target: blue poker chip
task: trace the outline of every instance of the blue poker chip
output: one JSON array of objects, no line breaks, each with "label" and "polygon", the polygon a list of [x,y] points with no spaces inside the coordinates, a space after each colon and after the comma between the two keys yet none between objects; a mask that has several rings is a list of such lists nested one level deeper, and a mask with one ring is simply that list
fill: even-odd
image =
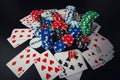
[{"label": "blue poker chip", "polygon": [[46,49],[44,50],[48,50],[52,49],[52,45],[43,45],[42,43],[42,48]]},{"label": "blue poker chip", "polygon": [[51,29],[47,28],[45,28],[41,29],[41,31],[42,37],[47,36],[49,37],[52,36],[53,32]]},{"label": "blue poker chip", "polygon": [[68,33],[74,37],[75,38],[79,37],[78,36],[81,32],[80,28],[75,27],[71,27],[73,28],[69,29]]},{"label": "blue poker chip", "polygon": [[51,20],[44,19],[43,21],[42,19],[42,24],[46,24],[46,25],[50,26],[52,22]]},{"label": "blue poker chip", "polygon": [[55,42],[54,47],[53,47],[55,52],[59,52],[63,51],[66,47],[66,45],[63,41],[59,40],[60,41]]}]

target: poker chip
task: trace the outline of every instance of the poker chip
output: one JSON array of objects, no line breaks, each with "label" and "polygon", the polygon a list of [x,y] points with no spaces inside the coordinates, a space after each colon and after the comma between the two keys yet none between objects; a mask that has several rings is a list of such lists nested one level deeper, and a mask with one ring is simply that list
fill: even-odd
[{"label": "poker chip", "polygon": [[40,21],[40,16],[42,12],[43,14],[43,10],[34,10],[29,14],[31,15],[33,20],[36,21]]},{"label": "poker chip", "polygon": [[58,13],[54,13],[52,16],[54,21],[59,21],[63,20],[61,15]]},{"label": "poker chip", "polygon": [[62,36],[62,40],[67,46],[71,46],[74,41],[73,35],[72,37],[70,34],[66,34]]},{"label": "poker chip", "polygon": [[30,44],[31,47],[36,49],[37,48],[41,47],[42,43],[41,39],[39,38],[34,38],[32,39],[31,39],[29,44]]},{"label": "poker chip", "polygon": [[63,41],[59,40],[60,41],[55,42],[54,46],[54,50],[55,52],[59,52],[63,51],[66,47],[66,45]]},{"label": "poker chip", "polygon": [[74,37],[74,38],[78,38],[78,37],[81,32],[80,28],[74,27],[72,28],[70,28],[68,32],[68,33]]}]

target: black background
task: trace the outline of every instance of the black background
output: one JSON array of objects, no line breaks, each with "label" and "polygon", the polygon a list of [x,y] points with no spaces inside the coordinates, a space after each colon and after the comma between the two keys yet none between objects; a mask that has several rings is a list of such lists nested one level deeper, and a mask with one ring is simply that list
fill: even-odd
[{"label": "black background", "polygon": [[[85,12],[90,10],[97,11],[100,15],[100,17],[95,21],[102,26],[102,27],[99,32],[101,34],[107,38],[113,43],[115,51],[115,58],[104,66],[96,70],[92,70],[88,65],[89,69],[85,71],[84,70],[83,76],[82,74],[81,80],[119,80],[120,78],[120,56],[119,57],[120,51],[120,30],[119,26],[120,20],[120,6],[119,2],[116,0],[70,0],[72,1],[66,0],[1,0],[0,3],[0,80],[39,80],[41,79],[34,65],[20,78],[17,78],[11,71],[7,66],[6,68],[6,63],[12,59],[13,58],[26,47],[28,46],[29,42],[29,41],[16,48],[13,48],[6,39],[7,38],[11,35],[12,30],[15,28],[27,28],[18,21],[22,18],[28,15],[32,10],[37,9],[50,9],[55,8],[60,9],[64,8],[68,5],[72,5],[76,7],[77,11],[80,13],[85,13]],[[43,50],[39,50],[39,52],[43,52]],[[57,77],[55,80],[59,80]]]}]

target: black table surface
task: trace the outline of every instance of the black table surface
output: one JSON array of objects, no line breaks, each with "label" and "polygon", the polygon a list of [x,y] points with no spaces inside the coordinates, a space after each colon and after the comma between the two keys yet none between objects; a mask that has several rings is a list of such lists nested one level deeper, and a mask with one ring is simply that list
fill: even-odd
[{"label": "black table surface", "polygon": [[[62,9],[66,7],[67,5],[71,5],[75,6],[77,11],[81,14],[86,12],[87,11],[91,10],[96,11],[100,14],[100,17],[97,19],[95,21],[102,26],[99,32],[100,34],[104,36],[108,39],[113,43],[115,52],[114,55],[115,57],[109,62],[104,66],[98,69],[94,70],[93,70],[88,66],[88,70],[84,71],[82,75],[81,80],[120,80],[120,54],[120,30],[119,26],[120,20],[120,7],[119,0],[118,1],[116,0],[1,0],[0,3],[0,80],[41,80],[41,79],[34,65],[32,65],[28,71],[20,78],[17,78],[5,64],[13,58],[26,47],[29,45],[29,41],[28,41],[24,43],[20,46],[16,48],[13,48],[9,43],[7,40],[8,37],[10,37],[11,33],[14,28],[26,28],[25,26],[21,24],[19,20],[24,17],[28,15],[32,10],[39,9],[54,9],[52,8]],[[42,48],[37,51],[42,52],[43,52]],[[58,76],[55,80],[59,80]]]}]

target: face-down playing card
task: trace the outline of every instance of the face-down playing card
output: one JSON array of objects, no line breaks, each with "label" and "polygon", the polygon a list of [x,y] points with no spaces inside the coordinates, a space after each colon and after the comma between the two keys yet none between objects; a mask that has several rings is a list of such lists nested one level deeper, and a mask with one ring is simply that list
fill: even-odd
[{"label": "face-down playing card", "polygon": [[30,47],[29,46],[26,48],[15,57],[10,61],[6,64],[9,69],[19,78],[27,71],[34,62],[34,57],[35,59],[36,55],[40,54],[39,53]]},{"label": "face-down playing card", "polygon": [[43,80],[52,80],[59,75],[62,71],[62,67],[61,66],[54,57],[50,51],[47,51],[43,52],[41,55],[40,53],[40,57],[39,55],[35,60],[34,58],[34,63],[37,70],[42,79]]},{"label": "face-down playing card", "polygon": [[[72,75],[76,73],[81,72],[87,69],[87,67],[84,61],[82,55],[81,57],[81,52],[77,49],[74,50],[66,51],[65,52],[57,53],[54,55],[57,60],[61,65],[63,68],[63,72],[58,76],[61,78],[62,78]],[[69,52],[71,51],[75,53],[75,54],[74,58],[70,58],[69,56]]]}]

